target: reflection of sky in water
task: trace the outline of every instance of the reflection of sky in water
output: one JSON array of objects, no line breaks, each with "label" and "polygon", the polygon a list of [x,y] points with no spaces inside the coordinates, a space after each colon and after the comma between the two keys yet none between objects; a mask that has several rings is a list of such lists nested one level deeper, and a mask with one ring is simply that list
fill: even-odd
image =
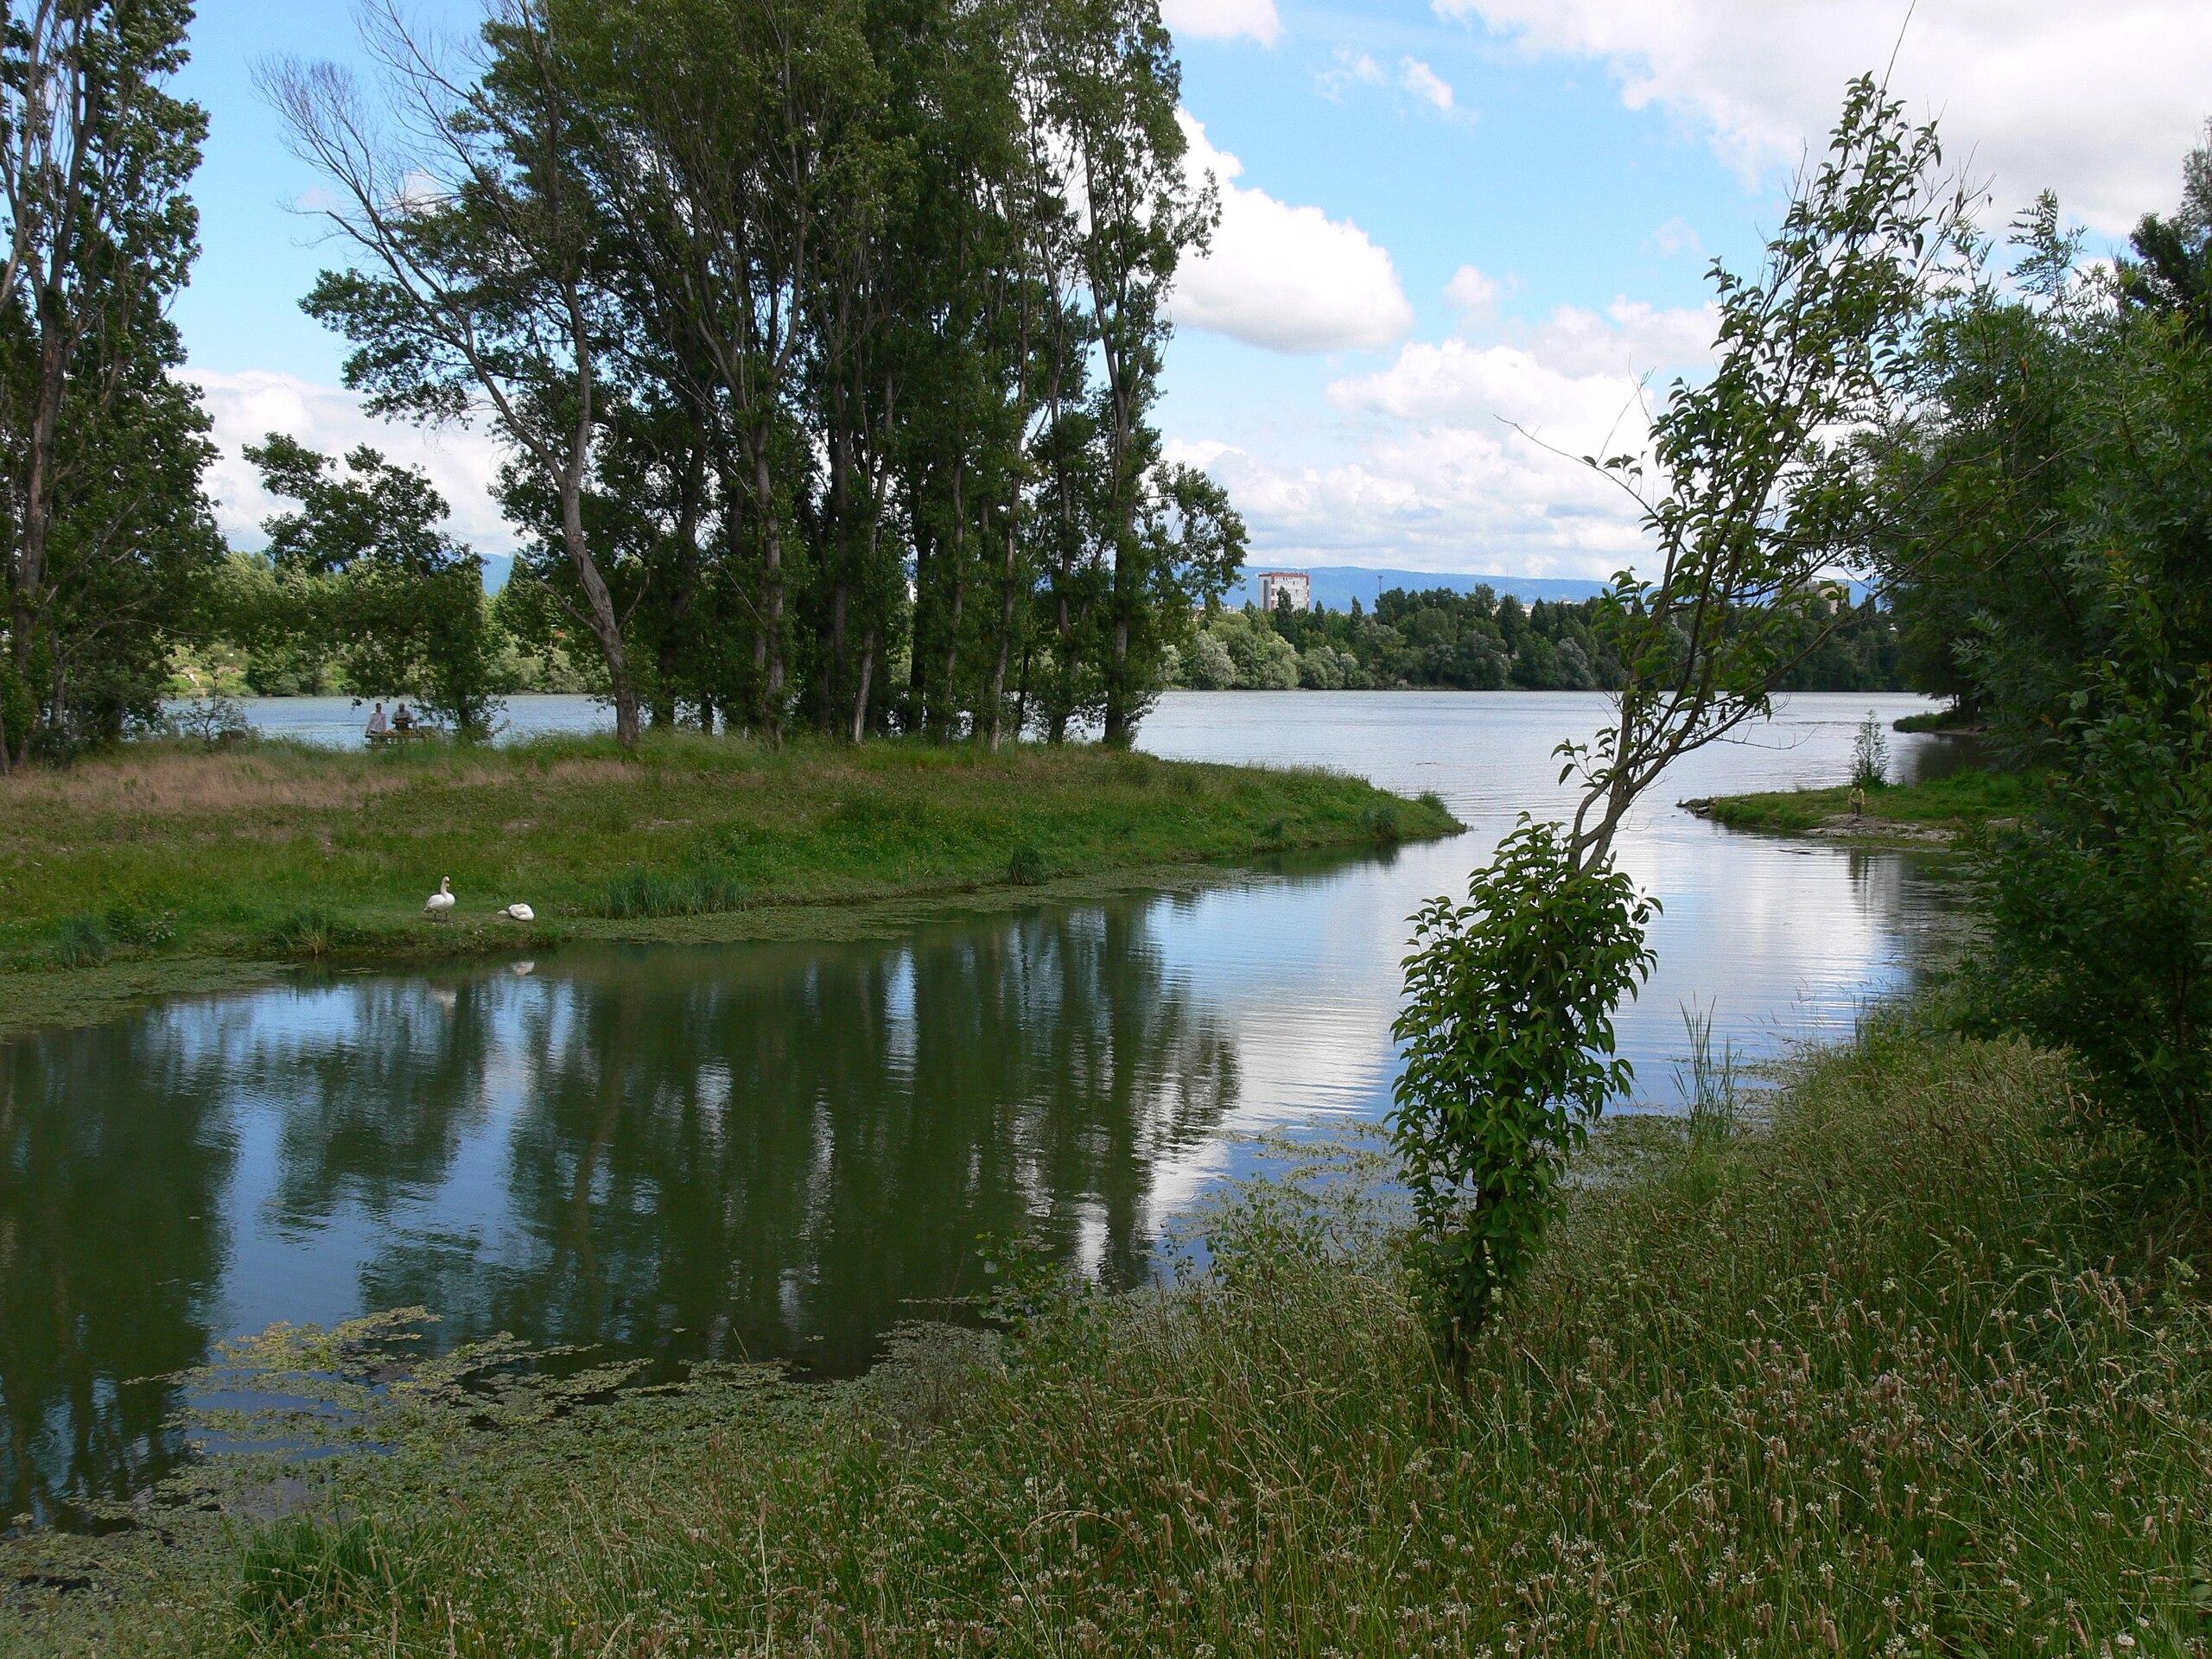
[{"label": "reflection of sky in water", "polygon": [[[1407,917],[1427,897],[1462,889],[1470,866],[1522,810],[1557,810],[1553,745],[1593,725],[1603,707],[1588,697],[1224,694],[1168,697],[1145,728],[1145,746],[1168,755],[1327,765],[1444,797],[1471,833],[1376,859],[1308,861],[1197,892],[948,919],[886,942],[566,952],[536,965],[309,983],[162,1007],[106,1028],[0,1045],[0,1084],[16,1078],[0,1224],[22,1247],[1,1261],[0,1364],[19,1508],[25,1463],[48,1464],[50,1489],[103,1479],[98,1435],[78,1434],[72,1411],[114,1412],[114,1382],[195,1362],[209,1338],[421,1301],[444,1315],[448,1339],[509,1328],[531,1339],[605,1341],[648,1354],[791,1355],[842,1370],[863,1363],[888,1324],[980,1285],[977,1236],[1026,1231],[1083,1268],[1123,1279],[1141,1272],[1158,1232],[1213,1181],[1246,1167],[1245,1134],[1385,1112]],[[1758,741],[1696,755],[1626,827],[1623,861],[1664,903],[1655,980],[1619,1024],[1646,1105],[1672,1101],[1685,1001],[1713,1009],[1718,1036],[1752,1056],[1847,1027],[1866,999],[1900,984],[1942,892],[1923,861],[1726,834],[1673,808],[1677,797],[1840,779],[1857,721],[1871,705],[1891,719],[1917,699],[1798,697]],[[143,1234],[41,1209],[22,1169],[149,1215]],[[163,1309],[102,1335],[91,1310],[25,1295],[30,1280]],[[130,1151],[163,1135],[194,1147],[191,1189]],[[1942,752],[1936,739],[1897,737],[1902,771]]]}]

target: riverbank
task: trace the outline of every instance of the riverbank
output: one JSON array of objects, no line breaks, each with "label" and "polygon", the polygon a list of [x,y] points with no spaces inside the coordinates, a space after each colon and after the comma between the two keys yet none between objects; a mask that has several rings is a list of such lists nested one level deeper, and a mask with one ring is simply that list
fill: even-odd
[{"label": "riverbank", "polygon": [[1868,791],[1864,814],[1853,813],[1848,786],[1747,794],[1686,800],[1679,804],[1692,813],[1732,828],[1773,835],[1814,837],[1871,845],[1944,845],[1973,830],[2019,817],[2031,809],[2034,799],[2034,781],[2023,774],[1966,770],[1929,781],[1880,787]]},{"label": "riverbank", "polygon": [[1630,1122],[1600,1137],[1611,1177],[1576,1191],[1534,1278],[1475,1357],[1465,1398],[1440,1375],[1394,1268],[1389,1212],[1336,1196],[1319,1208],[1260,1189],[1211,1221],[1212,1274],[1171,1291],[1111,1297],[1011,1281],[1012,1332],[918,1337],[858,1383],[797,1389],[753,1372],[571,1414],[443,1386],[388,1395],[385,1457],[349,1459],[303,1516],[230,1529],[188,1512],[155,1532],[16,1541],[6,1565],[27,1652],[467,1655],[753,1652],[1549,1654],[2196,1652],[2205,1635],[2212,1512],[2212,1319],[2177,1248],[2203,1239],[2201,1218],[2142,1218],[2082,1140],[2050,1133],[2068,1098],[2063,1065],[2029,1048],[1879,1030],[1811,1064],[1756,1125]]},{"label": "riverbank", "polygon": [[[712,940],[805,931],[823,912],[1084,887],[1166,868],[1438,836],[1459,827],[1434,798],[1412,801],[1335,772],[1175,762],[1090,747],[1020,747],[997,753],[887,741],[855,748],[796,740],[779,751],[741,739],[675,735],[651,739],[631,758],[605,737],[551,738],[492,749],[426,745],[368,754],[265,741],[214,750],[184,745],[138,745],[73,767],[0,779],[0,1031],[95,1019],[138,996],[249,982],[289,962],[392,963],[547,950],[571,938]],[[458,898],[448,918],[426,918],[423,901],[448,876]],[[496,914],[517,901],[535,912],[527,924]]]}]

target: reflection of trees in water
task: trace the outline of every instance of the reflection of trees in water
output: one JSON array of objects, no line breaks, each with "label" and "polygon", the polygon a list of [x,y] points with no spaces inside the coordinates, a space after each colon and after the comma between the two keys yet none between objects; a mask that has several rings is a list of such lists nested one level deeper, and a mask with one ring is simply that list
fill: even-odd
[{"label": "reflection of trees in water", "polygon": [[[444,1314],[450,1338],[504,1328],[537,1340],[608,1340],[659,1354],[797,1355],[828,1368],[855,1368],[915,1300],[981,1290],[979,1236],[1020,1235],[1122,1281],[1142,1270],[1154,1160],[1217,1122],[1236,1094],[1233,1052],[1220,1023],[1164,974],[1143,901],[939,927],[904,944],[635,950],[584,957],[558,975],[357,982],[156,1011],[142,1018],[0,1046],[0,1496],[9,1514],[141,1489],[175,1459],[174,1388],[149,1379],[205,1360],[233,1229],[273,1231],[286,1254],[369,1245],[359,1309],[423,1303]],[[274,1166],[239,1170],[240,1135],[263,1122]],[[269,1286],[231,1287],[265,1304]]]},{"label": "reflection of trees in water", "polygon": [[334,992],[346,998],[346,1019],[306,1034],[268,1037],[237,1061],[233,1084],[281,1100],[276,1188],[269,1200],[273,1219],[286,1230],[315,1227],[348,1205],[377,1220],[446,1178],[467,1133],[485,1116],[486,1069],[494,1054],[500,986],[481,976],[447,980],[365,982]]},{"label": "reflection of trees in water", "polygon": [[510,1243],[502,1262],[430,1244],[388,1249],[372,1268],[372,1302],[426,1302],[461,1331],[506,1328],[550,1338],[613,1340],[660,1353],[797,1354],[830,1368],[856,1366],[912,1300],[978,1290],[978,1235],[1021,1234],[1124,1281],[1140,1271],[1149,1241],[1146,1199],[1157,1154],[1215,1124],[1236,1096],[1232,1046],[1219,1026],[1164,976],[1139,903],[928,931],[908,944],[625,952],[600,957],[527,988],[502,1036],[523,1058],[529,1078],[510,1141]]},{"label": "reflection of trees in water", "polygon": [[222,1099],[223,1056],[251,1019],[241,1006],[187,1007],[99,1029],[37,1035],[0,1046],[0,1410],[7,1441],[0,1452],[0,1515],[52,1514],[67,1500],[122,1497],[161,1474],[181,1449],[168,1421],[175,1402],[169,1385],[143,1380],[200,1362],[208,1349],[207,1313],[226,1256],[220,1195],[236,1159]]}]

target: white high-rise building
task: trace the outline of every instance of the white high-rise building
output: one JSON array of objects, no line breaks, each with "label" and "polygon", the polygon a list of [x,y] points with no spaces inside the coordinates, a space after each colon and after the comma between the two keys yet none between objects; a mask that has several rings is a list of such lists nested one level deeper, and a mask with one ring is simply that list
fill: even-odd
[{"label": "white high-rise building", "polygon": [[1276,608],[1279,596],[1287,596],[1291,608],[1300,613],[1311,609],[1311,584],[1309,574],[1304,571],[1268,571],[1259,573],[1261,605],[1263,610],[1272,612]]}]

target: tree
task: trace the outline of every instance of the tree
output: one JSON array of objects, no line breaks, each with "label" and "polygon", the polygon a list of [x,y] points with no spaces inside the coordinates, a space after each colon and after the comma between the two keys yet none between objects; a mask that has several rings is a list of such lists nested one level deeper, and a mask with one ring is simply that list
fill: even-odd
[{"label": "tree", "polygon": [[596,643],[607,672],[619,742],[634,747],[641,726],[624,623],[583,523],[583,499],[600,426],[602,372],[620,320],[601,258],[604,224],[578,156],[589,135],[539,0],[496,0],[477,60],[448,65],[407,32],[391,9],[364,13],[389,94],[405,122],[396,134],[376,127],[353,75],[334,64],[287,61],[265,73],[263,86],[284,119],[296,151],[334,185],[338,200],[321,216],[356,252],[355,266],[324,272],[304,307],[354,342],[344,369],[347,385],[367,392],[370,412],[436,423],[484,417],[511,445],[514,469],[553,504],[552,537],[569,560],[581,601],[568,607]]},{"label": "tree", "polygon": [[301,510],[265,520],[271,558],[281,575],[324,579],[308,607],[309,638],[340,661],[356,695],[374,690],[410,694],[430,713],[471,736],[488,732],[503,686],[483,589],[481,560],[441,530],[448,505],[423,471],[395,465],[365,445],[346,455],[342,472],[327,457],[283,435],[270,434],[264,443],[245,450],[270,494],[299,502]]},{"label": "tree", "polygon": [[1906,382],[1916,329],[1957,240],[1962,210],[1930,184],[1940,155],[1933,129],[1909,127],[1897,102],[1867,78],[1851,86],[1825,159],[1805,170],[1757,281],[1736,278],[1715,262],[1720,356],[1709,382],[1675,385],[1652,424],[1650,454],[1588,458],[1638,499],[1659,567],[1655,579],[1619,575],[1606,595],[1605,633],[1624,669],[1612,721],[1592,745],[1563,745],[1564,772],[1582,791],[1571,824],[1522,823],[1470,882],[1466,905],[1440,899],[1422,912],[1398,1031],[1409,1058],[1396,1090],[1392,1130],[1414,1188],[1437,1330],[1457,1359],[1521,1272],[1552,1210],[1566,1159],[1628,1071],[1611,1056],[1611,1014],[1649,967],[1642,932],[1651,909],[1612,864],[1612,845],[1627,812],[1669,764],[1767,712],[1773,689],[1807,646],[1799,621],[1816,571],[1841,556],[1884,505],[1852,461],[1823,440],[1883,417]]},{"label": "tree", "polygon": [[203,111],[165,90],[183,63],[191,6],[184,0],[11,0],[0,52],[0,182],[7,213],[4,264],[0,264],[0,448],[4,449],[0,550],[7,579],[7,652],[0,689],[0,770],[22,763],[46,733],[68,741],[70,727],[111,735],[126,706],[147,703],[148,664],[193,582],[218,559],[198,481],[207,455],[205,417],[170,374],[182,355],[162,308],[185,281],[196,251],[197,215],[186,193],[207,128]]}]

